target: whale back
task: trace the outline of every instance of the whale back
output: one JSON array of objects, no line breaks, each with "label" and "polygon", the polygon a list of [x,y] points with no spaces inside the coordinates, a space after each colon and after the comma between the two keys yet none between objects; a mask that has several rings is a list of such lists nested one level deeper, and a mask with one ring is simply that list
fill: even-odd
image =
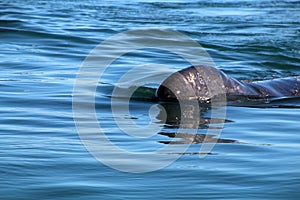
[{"label": "whale back", "polygon": [[226,94],[228,99],[245,99],[244,97],[252,99],[259,99],[286,98],[300,96],[300,77],[298,76],[263,81],[251,82],[242,82],[228,76],[217,68],[208,66],[192,66],[174,73],[167,78],[163,82],[157,90],[156,94],[159,100],[167,101],[190,100],[196,100],[203,103],[208,103],[211,98],[220,94]]}]

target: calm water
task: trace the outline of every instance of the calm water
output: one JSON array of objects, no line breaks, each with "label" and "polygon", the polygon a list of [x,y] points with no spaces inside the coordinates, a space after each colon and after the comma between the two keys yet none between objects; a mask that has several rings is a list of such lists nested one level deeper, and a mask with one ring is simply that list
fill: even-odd
[{"label": "calm water", "polygon": [[[300,2],[295,0],[274,1],[242,0],[238,1],[224,0],[184,2],[180,0],[154,3],[148,0],[134,1],[58,1],[27,1],[1,0],[0,5],[0,58],[1,73],[0,78],[0,186],[1,199],[175,199],[298,199],[300,195],[300,122],[300,99],[282,100],[263,105],[227,107],[227,120],[222,131],[221,137],[229,142],[219,142],[208,156],[201,159],[197,153],[202,144],[192,144],[185,154],[169,166],[155,172],[136,174],[121,172],[110,168],[99,162],[89,153],[81,142],[75,127],[72,110],[72,94],[77,72],[85,58],[97,44],[118,33],[131,29],[152,27],[174,29],[190,37],[202,45],[212,57],[217,67],[236,78],[246,80],[259,80],[300,74],[299,60],[300,54]],[[110,107],[110,92],[118,79],[130,69],[143,63],[154,63],[167,65],[174,69],[182,69],[188,65],[174,55],[159,51],[143,51],[135,54],[125,55],[110,67],[97,90],[96,107],[98,120],[104,121],[106,132],[114,142],[129,151],[151,151],[168,145],[169,137],[176,127],[176,123],[170,123],[168,127],[158,123],[163,129],[163,134],[157,134],[149,139],[134,140],[124,135],[115,123],[115,119],[123,115],[112,117]],[[151,87],[149,93],[143,91],[143,99],[131,102],[131,116],[126,116],[141,124],[149,123],[148,111],[153,102],[146,98],[154,94]],[[137,73],[135,78],[154,77],[162,73],[159,69],[151,72]],[[199,133],[204,133],[208,130],[204,123]],[[204,115],[210,115],[207,110]]]}]

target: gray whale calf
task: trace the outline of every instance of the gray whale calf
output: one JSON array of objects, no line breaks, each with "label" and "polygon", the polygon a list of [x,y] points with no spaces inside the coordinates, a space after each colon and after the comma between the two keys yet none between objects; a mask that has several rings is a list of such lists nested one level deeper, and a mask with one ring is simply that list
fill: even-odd
[{"label": "gray whale calf", "polygon": [[206,66],[192,66],[174,73],[167,77],[159,87],[156,92],[157,99],[164,101],[189,100],[195,100],[206,103],[215,96],[222,94],[226,94],[227,98],[234,97],[236,98],[241,97],[267,99],[289,97],[300,97],[300,76],[298,76],[261,81],[247,82],[240,81],[226,75],[225,73],[214,67]]}]

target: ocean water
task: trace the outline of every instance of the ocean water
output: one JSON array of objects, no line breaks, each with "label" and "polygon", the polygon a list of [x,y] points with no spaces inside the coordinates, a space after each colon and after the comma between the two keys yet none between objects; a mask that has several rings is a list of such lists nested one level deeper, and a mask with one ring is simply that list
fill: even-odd
[{"label": "ocean water", "polygon": [[[112,60],[120,46],[144,43],[152,46],[149,37],[156,41],[159,33],[175,52],[178,48],[184,56],[195,55],[197,50],[181,38],[168,35],[173,30],[197,42],[208,54],[217,68],[240,80],[260,80],[300,75],[300,48],[300,0],[283,0],[279,1],[261,0],[165,1],[136,0],[132,1],[62,0],[45,1],[22,0],[1,0],[0,5],[0,70],[0,189],[1,199],[193,199],[299,199],[300,175],[300,99],[279,99],[275,101],[226,107],[225,122],[220,129],[220,139],[212,148],[210,153],[203,153],[201,136],[205,136],[210,129],[209,119],[214,109],[201,109],[201,122],[196,133],[200,139],[182,150],[187,134],[179,132],[181,123],[177,118],[179,108],[171,104],[161,104],[153,99],[158,82],[136,90],[129,106],[130,113],[123,112],[127,105],[126,94],[145,80],[158,80],[174,71],[188,67],[189,63],[173,52],[160,49],[141,49],[120,55],[101,73],[105,66],[99,66],[90,75],[97,78],[95,88],[82,88],[86,92],[79,101],[83,117],[89,117],[91,113],[81,108],[90,103],[85,97],[93,93],[96,123],[88,122],[84,123],[87,132],[98,122],[109,141],[133,155],[152,152],[169,147],[169,151],[159,152],[159,160],[136,157],[131,160],[116,154],[97,139],[88,147],[74,119],[74,93],[80,72],[92,50],[112,37],[130,30],[142,29],[145,36],[125,34],[118,42],[106,44],[105,48],[115,50],[98,56]],[[164,106],[167,111],[167,121],[162,122],[159,106]],[[121,78],[128,73],[132,72],[128,79],[119,84]],[[179,136],[174,145],[172,138],[177,131]],[[125,123],[125,131],[116,122]],[[139,128],[130,131],[132,126],[131,121]],[[139,138],[133,137],[130,133],[136,133]],[[154,169],[165,162],[166,166]],[[173,163],[165,161],[174,157]],[[152,128],[147,129],[147,124],[152,124]],[[199,64],[205,61],[199,58]],[[156,130],[153,135],[149,130]],[[144,169],[149,172],[139,173]]]}]

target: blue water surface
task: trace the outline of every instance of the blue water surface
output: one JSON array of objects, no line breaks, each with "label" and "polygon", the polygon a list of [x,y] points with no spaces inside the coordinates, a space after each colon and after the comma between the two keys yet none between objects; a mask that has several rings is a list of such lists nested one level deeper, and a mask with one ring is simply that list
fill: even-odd
[{"label": "blue water surface", "polygon": [[[192,144],[186,152],[177,152],[182,156],[170,165],[159,170],[146,173],[126,173],[111,168],[98,161],[87,150],[80,139],[73,118],[72,101],[74,85],[78,71],[83,61],[97,45],[118,33],[139,28],[175,29],[200,43],[213,59],[217,67],[229,75],[242,80],[260,80],[299,75],[300,49],[300,1],[294,0],[271,1],[267,0],[223,0],[183,1],[179,0],[163,1],[136,0],[132,1],[64,0],[43,1],[25,0],[1,0],[0,5],[0,134],[0,199],[180,199],[298,199],[300,195],[300,134],[300,103],[299,99],[286,99],[249,106],[228,106],[225,124],[220,137],[232,141],[217,143],[210,154],[200,158],[198,153],[202,143]],[[112,141],[128,151],[137,152],[150,152],[169,145],[163,142],[173,140],[166,135],[157,134],[149,139],[133,139],[123,133],[116,125],[115,120],[124,116],[111,114],[111,92],[119,78],[129,70],[146,63],[153,63],[165,65],[175,70],[187,67],[187,63],[175,55],[164,51],[150,50],[128,54],[114,62],[100,81],[96,96],[97,119],[103,122],[106,133]],[[142,97],[131,102],[131,111],[128,117],[140,125],[149,123],[149,109],[154,103],[150,98],[156,86],[152,85],[143,90]],[[135,78],[141,80],[147,77],[155,77],[166,71],[158,68],[154,70],[137,73]],[[166,133],[171,133],[177,130],[175,125],[160,124],[158,118],[155,122]],[[202,126],[198,133],[206,133],[208,127]],[[174,38],[169,38],[175,42],[181,43]],[[124,90],[131,87],[127,84]],[[204,115],[210,115],[208,110]]]}]

